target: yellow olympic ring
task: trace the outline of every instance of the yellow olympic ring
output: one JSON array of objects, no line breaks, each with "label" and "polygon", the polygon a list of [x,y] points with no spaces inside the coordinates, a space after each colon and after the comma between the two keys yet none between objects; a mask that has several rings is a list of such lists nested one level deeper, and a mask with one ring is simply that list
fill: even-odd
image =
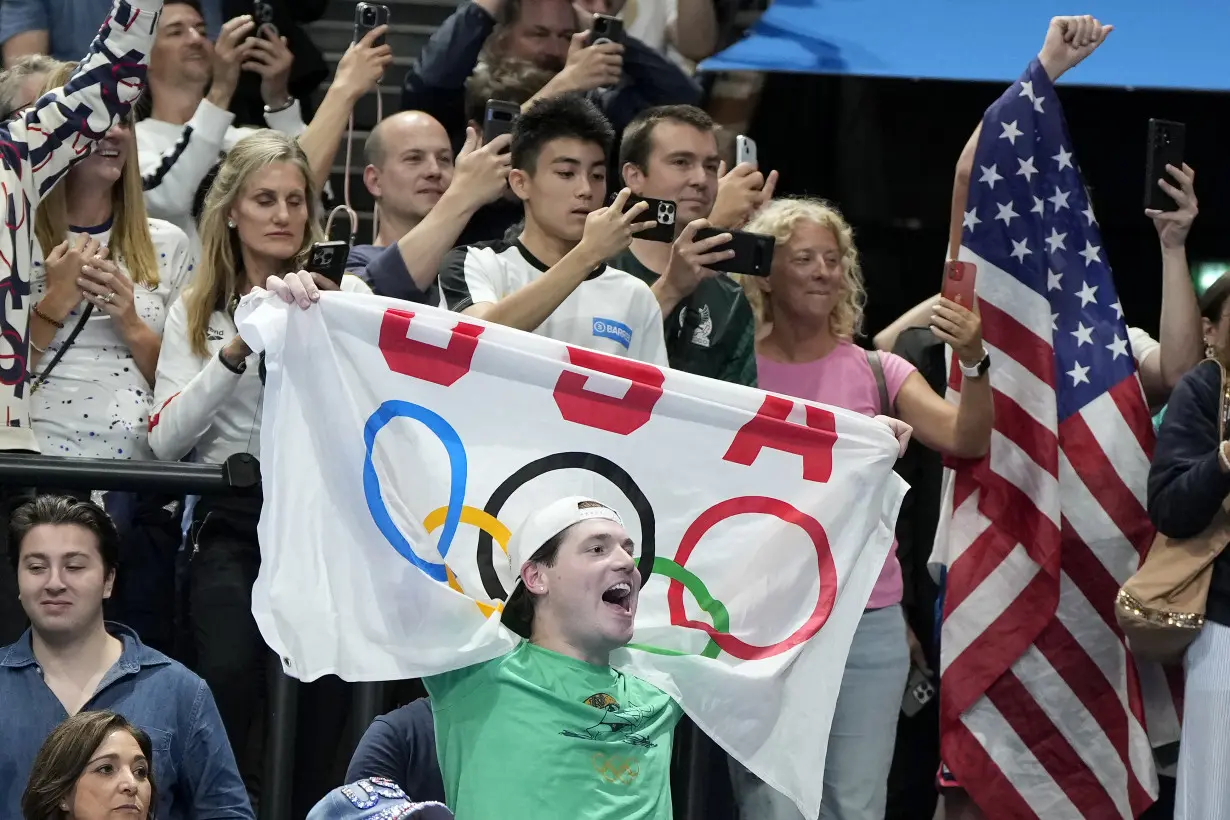
[{"label": "yellow olympic ring", "polygon": [[[466,505],[462,507],[460,522],[476,527],[492,536],[507,555],[511,532],[503,523],[483,510]],[[433,510],[423,521],[423,526],[429,534],[444,524],[448,513],[448,506]],[[449,587],[461,594],[466,595],[460,583],[446,561],[445,566]],[[502,612],[503,604],[498,602],[495,606],[475,601],[485,618],[496,612]]]}]

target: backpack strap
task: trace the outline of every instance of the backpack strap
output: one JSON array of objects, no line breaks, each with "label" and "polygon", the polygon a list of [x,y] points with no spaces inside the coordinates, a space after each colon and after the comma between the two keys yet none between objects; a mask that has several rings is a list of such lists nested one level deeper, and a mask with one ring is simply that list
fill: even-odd
[{"label": "backpack strap", "polygon": [[891,415],[893,409],[889,396],[885,376],[879,351],[875,350],[864,350],[867,360],[876,383],[879,401],[879,413],[885,415]]}]

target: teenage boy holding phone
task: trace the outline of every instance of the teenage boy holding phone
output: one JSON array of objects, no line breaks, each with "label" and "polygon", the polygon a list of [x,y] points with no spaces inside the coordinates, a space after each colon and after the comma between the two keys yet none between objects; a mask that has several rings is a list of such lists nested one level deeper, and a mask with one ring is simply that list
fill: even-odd
[{"label": "teenage boy holding phone", "polygon": [[635,118],[624,131],[620,151],[620,163],[624,180],[635,195],[676,202],[676,238],[672,244],[637,239],[611,262],[650,285],[665,319],[664,333],[671,367],[729,382],[755,386],[754,317],[741,288],[732,278],[706,267],[733,257],[728,233],[697,241],[697,231],[708,226],[733,230],[742,226],[757,208],[772,197],[776,182],[776,171],[765,177],[747,162],[723,175],[714,122],[704,110],[688,105],[652,107]]},{"label": "teenage boy holding phone", "polygon": [[663,366],[668,364],[660,309],[652,291],[635,277],[604,262],[627,248],[636,233],[657,224],[646,219],[644,202],[623,212],[630,192],[625,188],[610,207],[603,207],[607,189],[607,155],[615,133],[593,103],[578,95],[566,95],[536,102],[517,120],[511,135],[509,186],[525,207],[525,226],[518,237],[453,249],[441,263],[439,282],[447,306],[452,310],[580,346]]}]

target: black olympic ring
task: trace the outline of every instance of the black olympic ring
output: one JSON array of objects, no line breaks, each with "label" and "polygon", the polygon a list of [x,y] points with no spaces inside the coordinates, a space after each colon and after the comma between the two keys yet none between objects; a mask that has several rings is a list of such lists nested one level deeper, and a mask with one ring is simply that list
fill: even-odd
[{"label": "black olympic ring", "polygon": [[[580,469],[593,472],[605,478],[622,491],[631,503],[639,518],[641,533],[641,552],[638,564],[643,588],[651,576],[655,555],[655,519],[652,506],[637,484],[625,470],[610,460],[592,453],[580,452],[566,452],[546,456],[523,466],[497,487],[484,507],[486,513],[497,519],[503,506],[515,491],[529,481],[548,472],[566,469]],[[481,580],[489,597],[494,600],[505,600],[507,596],[495,568],[492,534],[480,529],[478,541],[477,563]]]}]

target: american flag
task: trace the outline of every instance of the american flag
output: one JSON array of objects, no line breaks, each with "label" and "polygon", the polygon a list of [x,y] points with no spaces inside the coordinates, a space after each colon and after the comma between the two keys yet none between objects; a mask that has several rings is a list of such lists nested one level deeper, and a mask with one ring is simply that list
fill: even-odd
[{"label": "american flag", "polygon": [[[1143,504],[1154,434],[1110,268],[1054,87],[1036,60],[984,114],[965,213],[960,258],[975,263],[985,343],[992,360],[995,425],[988,456],[949,469],[936,558],[948,567],[941,641],[941,720],[943,760],[982,810],[993,818],[1132,818],[1156,798],[1157,783],[1151,746],[1178,740],[1177,699],[1182,683],[1130,656],[1112,610],[1118,588],[1136,569],[1155,536]],[[954,367],[950,396],[958,392],[961,378]]]}]

